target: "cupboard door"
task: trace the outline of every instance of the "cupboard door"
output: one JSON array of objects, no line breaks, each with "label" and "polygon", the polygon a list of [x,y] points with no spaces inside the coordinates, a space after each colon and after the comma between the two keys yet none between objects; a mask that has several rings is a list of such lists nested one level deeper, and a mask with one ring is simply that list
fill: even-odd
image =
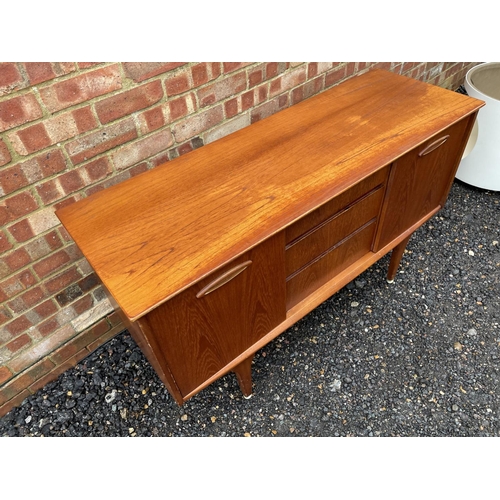
[{"label": "cupboard door", "polygon": [[384,202],[380,231],[376,239],[374,251],[379,250],[410,227],[435,209],[443,206],[450,188],[467,139],[466,135],[469,130],[469,119],[463,119],[395,161],[393,164],[389,178],[386,198]]},{"label": "cupboard door", "polygon": [[285,319],[285,284],[284,233],[281,232],[254,248],[203,280],[189,288],[149,313],[143,320],[148,322],[150,339],[160,353],[161,361],[172,375],[183,397],[187,396]]}]

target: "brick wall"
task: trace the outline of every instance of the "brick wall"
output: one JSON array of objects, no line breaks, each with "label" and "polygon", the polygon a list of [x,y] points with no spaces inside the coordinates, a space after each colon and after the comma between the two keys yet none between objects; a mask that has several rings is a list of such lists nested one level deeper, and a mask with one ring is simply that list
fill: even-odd
[{"label": "brick wall", "polygon": [[54,215],[54,210],[166,162],[281,110],[372,67],[379,67],[455,90],[463,81],[466,71],[476,63],[157,63],[8,63],[0,65],[0,416],[124,329],[109,303],[91,268]]}]

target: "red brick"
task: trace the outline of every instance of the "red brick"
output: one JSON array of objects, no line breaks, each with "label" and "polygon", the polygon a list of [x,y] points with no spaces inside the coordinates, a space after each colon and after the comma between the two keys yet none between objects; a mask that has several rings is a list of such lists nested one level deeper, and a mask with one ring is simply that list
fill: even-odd
[{"label": "red brick", "polygon": [[144,162],[131,168],[127,171],[130,173],[130,177],[133,177],[140,174],[141,173],[143,173],[148,170],[148,166],[146,162]]},{"label": "red brick", "polygon": [[150,157],[166,149],[173,144],[173,138],[170,130],[163,130],[124,146],[118,149],[112,156],[112,160],[115,168],[120,170],[129,167]]},{"label": "red brick", "polygon": [[5,326],[6,330],[13,336],[17,336],[22,333],[30,327],[32,326],[32,322],[24,315],[17,318]]},{"label": "red brick", "polygon": [[292,90],[292,104],[295,104],[303,100],[308,98],[322,90],[324,88],[322,75],[318,77],[309,81],[302,85]]},{"label": "red brick", "polygon": [[193,148],[190,142],[188,142],[184,144],[177,147],[177,151],[179,156],[180,156],[187,153],[192,151],[193,149]]},{"label": "red brick", "polygon": [[64,250],[60,250],[41,261],[33,265],[34,270],[40,278],[43,278],[50,274],[65,264],[67,264],[70,260],[68,253]]},{"label": "red brick", "polygon": [[54,71],[51,63],[45,62],[31,62],[29,63],[24,63],[25,68],[29,78],[31,85],[35,85],[42,82],[47,81],[56,77],[57,76]]},{"label": "red brick", "polygon": [[122,323],[122,321],[118,312],[114,311],[107,317],[107,319],[111,326],[113,327]]},{"label": "red brick", "polygon": [[0,298],[4,298],[1,300],[6,300],[6,298],[12,298],[25,290],[36,283],[36,279],[35,278],[30,270],[25,270],[15,275],[10,277],[4,281],[0,283]]},{"label": "red brick", "polygon": [[13,340],[6,345],[6,348],[13,354],[14,354],[31,343],[32,341],[28,334],[23,334]]},{"label": "red brick", "polygon": [[19,164],[0,171],[0,187],[3,192],[3,195],[7,195],[19,189],[28,185],[29,183],[24,174]]},{"label": "red brick", "polygon": [[76,124],[79,133],[83,133],[88,131],[98,126],[97,121],[93,114],[90,106],[88,106],[72,111],[72,114]]},{"label": "red brick", "polygon": [[13,372],[18,373],[31,366],[42,358],[48,355],[61,345],[70,340],[76,333],[71,323],[67,323],[52,334],[38,342],[33,347],[33,349],[28,349],[15,357],[9,362],[9,367]]},{"label": "red brick", "polygon": [[75,266],[65,271],[53,278],[45,282],[45,287],[51,294],[55,294],[69,285],[81,279],[82,275],[78,271]]},{"label": "red brick", "polygon": [[169,154],[168,152],[162,152],[162,153],[153,157],[149,160],[149,162],[152,166],[153,167],[166,163],[171,160],[170,159]]},{"label": "red brick", "polygon": [[78,62],[78,65],[79,69],[87,69],[96,65],[100,64],[102,63],[96,62]]},{"label": "red brick", "polygon": [[81,197],[77,194],[76,196],[72,196],[54,205],[54,210],[56,210],[56,211],[66,206],[68,206],[76,202],[78,197],[79,200],[80,198]]},{"label": "red brick", "polygon": [[241,112],[245,111],[250,108],[254,105],[254,93],[255,92],[252,91],[242,94],[241,99]]},{"label": "red brick", "polygon": [[[12,319],[12,315],[9,310],[7,310],[4,306],[0,306],[0,324],[3,324]],[[0,291],[0,300],[2,300],[3,292]]]},{"label": "red brick", "polygon": [[305,82],[306,80],[306,68],[302,66],[295,69],[291,71],[285,73],[279,78],[271,82],[270,91],[270,96],[287,91]]},{"label": "red brick", "polygon": [[95,104],[95,108],[100,121],[105,124],[150,106],[159,101],[163,96],[163,90],[160,80],[156,80],[151,82],[102,100]]},{"label": "red brick", "polygon": [[42,116],[42,111],[34,95],[32,93],[20,96],[1,102],[0,103],[0,132],[4,131],[23,124],[37,119]]},{"label": "red brick", "polygon": [[280,103],[278,98],[275,98],[253,109],[251,113],[251,122],[254,123],[275,113],[280,110]]},{"label": "red brick", "polygon": [[80,315],[89,310],[93,305],[93,298],[91,294],[89,294],[85,296],[76,301],[72,306],[75,311],[78,315]]},{"label": "red brick", "polygon": [[346,74],[346,67],[344,66],[339,67],[341,68],[336,68],[331,71],[326,73],[325,80],[325,86],[328,87],[332,86],[337,84],[345,78]]},{"label": "red brick", "polygon": [[81,74],[60,82],[55,83],[47,87],[40,89],[40,95],[47,108],[51,113],[111,92],[122,88],[119,65],[115,64],[104,68],[101,68]]},{"label": "red brick", "polygon": [[0,137],[0,166],[2,166],[10,162],[11,160],[11,155],[7,147],[2,139]]},{"label": "red brick", "polygon": [[248,78],[249,86],[252,87],[256,85],[257,85],[263,81],[263,73],[262,69],[256,69],[249,74]]},{"label": "red brick", "polygon": [[38,208],[38,204],[31,194],[32,193],[26,191],[12,196],[0,203],[0,223],[2,225],[20,218],[32,212]]},{"label": "red brick", "polygon": [[139,114],[138,118],[140,123],[140,127],[141,133],[146,134],[153,131],[157,130],[166,124],[166,122],[162,105],[156,107]]},{"label": "red brick", "polygon": [[45,337],[50,334],[57,330],[58,329],[60,325],[56,317],[49,319],[39,324],[37,329],[42,336]]},{"label": "red brick", "polygon": [[3,230],[0,230],[0,252],[2,252],[2,253],[11,249],[12,245],[8,239],[7,236]]},{"label": "red brick", "polygon": [[40,287],[36,287],[27,291],[20,296],[28,308],[32,307],[38,303],[43,299],[45,295],[43,291]]},{"label": "red brick", "polygon": [[4,260],[12,271],[15,271],[25,266],[31,262],[30,256],[24,248],[18,248],[9,254],[3,257]]},{"label": "red brick", "polygon": [[191,67],[191,74],[194,87],[197,87],[217,78],[221,72],[219,63],[207,63],[203,62],[195,65]]},{"label": "red brick", "polygon": [[0,366],[0,385],[6,384],[5,383],[5,382],[12,378],[13,375],[11,371],[5,366]]},{"label": "red brick", "polygon": [[35,85],[55,78],[56,77],[65,75],[75,70],[75,63],[60,63],[38,62],[29,62],[24,64],[25,69],[29,79],[30,85]]},{"label": "red brick", "polygon": [[191,85],[189,75],[186,70],[182,72],[167,78],[165,82],[166,90],[168,96],[177,95],[187,91],[191,88]]},{"label": "red brick", "polygon": [[158,62],[130,62],[128,63],[123,63],[126,76],[132,79],[136,82],[141,82],[145,80],[174,69],[187,63],[171,62],[164,63]]},{"label": "red brick", "polygon": [[129,141],[137,137],[137,132],[132,118],[114,124],[81,138],[78,138],[66,145],[66,149],[72,160],[76,164],[80,163],[97,155]]},{"label": "red brick", "polygon": [[90,130],[97,125],[96,120],[93,116],[89,107],[74,111],[60,114],[43,122],[10,134],[9,137],[16,152],[22,155],[30,154],[71,138]]},{"label": "red brick", "polygon": [[266,78],[269,79],[274,77],[277,76],[278,72],[278,63],[276,62],[269,62],[266,66]]},{"label": "red brick", "polygon": [[35,307],[33,310],[37,313],[40,318],[44,319],[53,314],[57,311],[57,307],[52,299],[49,299]]},{"label": "red brick", "polygon": [[48,147],[53,144],[47,133],[44,123],[40,123],[19,131],[16,134],[20,141],[15,141],[13,136],[10,137],[14,147],[18,153],[25,155],[35,152]]},{"label": "red brick", "polygon": [[193,85],[196,87],[208,82],[209,80],[207,68],[207,63],[200,63],[191,67],[191,73],[193,81]]},{"label": "red brick", "polygon": [[232,72],[238,69],[248,66],[251,63],[239,62],[224,62],[223,65],[223,69],[224,73],[227,73]]},{"label": "red brick", "polygon": [[64,192],[59,183],[57,179],[51,179],[35,187],[42,201],[46,206],[64,197]]},{"label": "red brick", "polygon": [[222,106],[217,106],[180,122],[173,127],[173,133],[177,142],[184,142],[189,139],[198,135],[202,132],[214,126],[223,120],[223,115]]},{"label": "red brick", "polygon": [[188,115],[188,108],[186,100],[186,96],[181,96],[181,97],[169,101],[170,116],[173,121],[184,116]]},{"label": "red brick", "polygon": [[220,81],[217,81],[212,84],[202,88],[197,91],[197,94],[200,102],[200,106],[204,107],[239,93],[246,89],[247,82],[246,81],[246,76],[244,72],[240,72],[229,77],[227,77]]},{"label": "red brick", "polygon": [[62,242],[56,230],[54,230],[44,236],[44,238],[51,250],[54,250],[61,247],[62,246]]},{"label": "red brick", "polygon": [[112,168],[109,161],[107,157],[104,157],[90,162],[83,167],[90,182],[92,183],[99,180],[105,178],[108,174],[112,172]]},{"label": "red brick", "polygon": [[105,333],[110,331],[110,327],[106,320],[102,319],[94,326],[86,330],[50,355],[50,359],[57,364],[62,364],[80,351],[93,343],[105,334]]},{"label": "red brick", "polygon": [[61,175],[58,180],[63,189],[65,194],[68,195],[73,193],[78,190],[82,188],[85,184],[78,170],[72,170]]},{"label": "red brick", "polygon": [[226,118],[230,118],[234,116],[238,113],[238,100],[236,97],[225,102],[224,105],[225,110]]},{"label": "red brick", "polygon": [[24,79],[21,74],[16,64],[12,62],[6,62],[4,63],[0,63],[0,96],[5,95],[17,89],[24,88],[25,86]]},{"label": "red brick", "polygon": [[42,179],[63,171],[66,169],[66,163],[62,152],[60,149],[56,148],[34,157],[20,164],[23,171],[30,184],[36,182]]},{"label": "red brick", "polygon": [[30,242],[24,247],[28,253],[32,261],[38,260],[50,253],[52,250],[46,241],[45,237],[41,236]]}]

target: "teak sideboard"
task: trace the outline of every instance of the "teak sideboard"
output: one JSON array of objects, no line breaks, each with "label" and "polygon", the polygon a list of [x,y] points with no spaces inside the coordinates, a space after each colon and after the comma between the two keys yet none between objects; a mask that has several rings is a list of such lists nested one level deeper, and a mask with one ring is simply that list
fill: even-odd
[{"label": "teak sideboard", "polygon": [[96,272],[129,331],[179,405],[229,371],[235,372],[243,395],[250,396],[252,390],[251,367],[253,354],[385,255],[392,250],[387,279],[393,279],[410,235],[443,207],[482,101],[382,70],[372,70],[203,147],[57,211],[57,215]]}]

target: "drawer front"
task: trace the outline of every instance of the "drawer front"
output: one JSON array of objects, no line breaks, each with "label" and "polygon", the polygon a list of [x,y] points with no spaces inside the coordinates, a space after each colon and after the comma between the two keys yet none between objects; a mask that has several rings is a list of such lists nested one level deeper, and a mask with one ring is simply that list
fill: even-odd
[{"label": "drawer front", "polygon": [[354,202],[289,244],[286,248],[286,266],[287,276],[289,276],[338,244],[368,222],[377,219],[385,190],[380,186]]},{"label": "drawer front", "polygon": [[372,220],[352,234],[345,240],[315,260],[307,266],[287,278],[286,286],[287,304],[287,310],[288,310],[304,299],[321,286],[330,280],[357,260],[370,251],[376,227],[376,221]]},{"label": "drawer front", "polygon": [[302,218],[287,228],[285,237],[287,245],[321,224],[343,209],[361,198],[374,189],[385,184],[389,171],[389,167],[387,166],[357,184],[351,188]]}]

